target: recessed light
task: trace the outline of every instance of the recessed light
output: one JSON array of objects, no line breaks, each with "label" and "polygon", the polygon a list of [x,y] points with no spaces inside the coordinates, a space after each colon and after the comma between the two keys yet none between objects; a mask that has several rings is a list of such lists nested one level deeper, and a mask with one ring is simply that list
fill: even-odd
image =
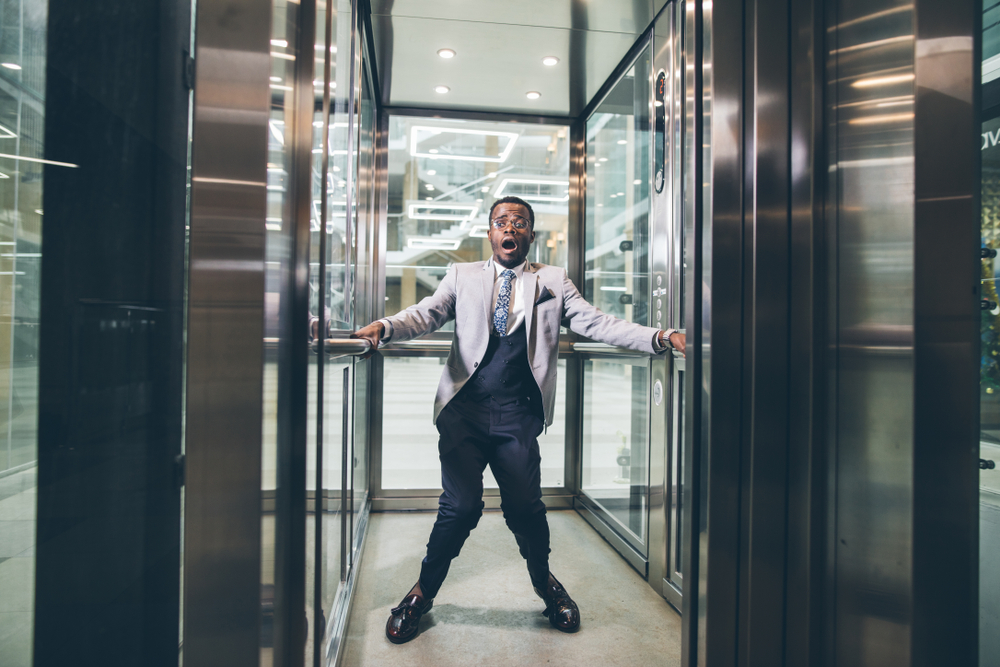
[{"label": "recessed light", "polygon": [[436,171],[437,170],[431,169],[425,172],[427,176],[432,176],[436,175]]},{"label": "recessed light", "polygon": [[43,210],[41,209],[35,209],[35,213],[40,214],[38,215],[43,215]]},{"label": "recessed light", "polygon": [[437,51],[437,53],[440,57],[445,59],[449,59],[453,58],[456,54],[454,50],[446,48],[443,48]]},{"label": "recessed light", "polygon": [[620,192],[618,193],[617,193],[619,197],[624,196],[624,192]]},{"label": "recessed light", "polygon": [[5,63],[0,63],[3,67],[13,70],[18,71],[16,70],[20,70],[23,68],[21,66],[15,63],[3,62]]},{"label": "recessed light", "polygon": [[280,83],[282,80],[281,78],[276,76],[273,76],[269,78],[271,82],[276,82]]},{"label": "recessed light", "polygon": [[435,87],[435,92],[442,94],[448,93],[451,89],[447,86],[441,85]]},{"label": "recessed light", "polygon": [[476,199],[477,203],[482,203],[483,201],[483,199],[482,198],[478,198]]},{"label": "recessed light", "polygon": [[600,159],[599,157],[599,162],[604,162],[608,161],[608,158],[606,157],[601,157]]},{"label": "recessed light", "polygon": [[623,139],[619,140],[617,142],[618,145],[625,145],[627,144],[627,140]]},{"label": "recessed light", "polygon": [[494,178],[497,176],[497,172],[489,172],[491,173],[487,174],[487,178]]},{"label": "recessed light", "polygon": [[426,184],[426,186],[425,186],[428,191],[432,191],[435,189],[433,185],[431,184]]},{"label": "recessed light", "polygon": [[526,94],[527,99],[534,100],[540,98],[541,94],[539,92],[535,91],[531,91]]},{"label": "recessed light", "polygon": [[594,164],[595,167],[599,167],[603,165],[599,162]]},{"label": "recessed light", "polygon": [[424,200],[428,201],[432,201],[433,199],[432,197],[428,196],[424,198],[426,199]]},{"label": "recessed light", "polygon": [[273,39],[269,41],[271,45],[283,48],[287,48],[288,44],[287,40],[277,39]]},{"label": "recessed light", "polygon": [[559,61],[558,57],[551,56],[547,56],[542,59],[542,63],[547,66],[555,66]]},{"label": "recessed light", "polygon": [[643,182],[639,179],[637,179],[633,181],[634,186],[635,185],[641,185],[642,183]]},{"label": "recessed light", "polygon": [[612,194],[611,193],[610,198],[612,198],[612,199],[617,197],[617,195],[616,194]]},{"label": "recessed light", "polygon": [[489,192],[490,188],[489,186],[484,186],[480,188],[482,192]]},{"label": "recessed light", "polygon": [[428,153],[433,154],[438,154],[438,149],[430,149],[428,152]]}]

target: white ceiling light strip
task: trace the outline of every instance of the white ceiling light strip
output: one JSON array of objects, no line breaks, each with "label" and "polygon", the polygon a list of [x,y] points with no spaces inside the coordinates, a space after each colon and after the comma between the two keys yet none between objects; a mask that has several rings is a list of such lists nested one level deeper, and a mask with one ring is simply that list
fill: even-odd
[{"label": "white ceiling light strip", "polygon": [[477,204],[461,204],[443,203],[435,204],[409,204],[408,208],[407,217],[414,220],[418,219],[467,222],[475,218],[480,208]]},{"label": "white ceiling light strip", "polygon": [[[521,178],[504,178],[500,183],[493,195],[497,198],[503,197],[505,188],[513,184],[526,185],[551,186],[553,190],[556,188],[569,188],[569,182],[561,180]],[[538,193],[526,192],[520,192],[508,193],[519,197],[527,201],[540,201],[561,202],[568,201],[569,197],[568,192],[556,195],[552,194],[543,194],[541,186]]]},{"label": "white ceiling light strip", "polygon": [[[518,133],[479,130],[421,126],[412,126],[411,131],[410,156],[442,160],[457,160],[483,162],[504,162],[509,156],[519,136]],[[504,138],[509,139],[501,153],[497,156],[453,155],[436,152],[420,152],[418,147],[421,139],[420,133],[425,134],[424,139],[441,134],[460,134]]]},{"label": "white ceiling light strip", "polygon": [[429,250],[457,250],[462,242],[463,238],[453,239],[440,239],[425,237],[412,237],[408,239],[407,244],[409,248]]}]

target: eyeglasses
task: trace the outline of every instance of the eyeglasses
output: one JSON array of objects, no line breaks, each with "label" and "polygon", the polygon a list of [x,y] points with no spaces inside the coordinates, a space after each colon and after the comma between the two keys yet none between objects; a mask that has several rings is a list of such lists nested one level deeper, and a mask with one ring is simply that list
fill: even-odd
[{"label": "eyeglasses", "polygon": [[511,216],[498,217],[490,221],[494,229],[501,230],[505,229],[508,224],[512,224],[516,230],[525,230],[530,224],[528,220],[518,215],[509,215]]}]

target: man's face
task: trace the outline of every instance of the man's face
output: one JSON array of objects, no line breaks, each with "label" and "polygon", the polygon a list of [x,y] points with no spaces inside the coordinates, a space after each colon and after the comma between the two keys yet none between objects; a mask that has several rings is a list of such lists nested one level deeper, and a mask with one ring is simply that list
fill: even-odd
[{"label": "man's face", "polygon": [[[493,211],[490,222],[489,235],[495,261],[506,268],[514,268],[524,262],[535,236],[530,220],[527,208],[521,204],[504,203],[497,206]],[[517,229],[510,220],[514,216],[519,216],[530,223],[524,230]],[[493,226],[492,220],[507,218],[509,223],[503,228],[498,230]]]}]

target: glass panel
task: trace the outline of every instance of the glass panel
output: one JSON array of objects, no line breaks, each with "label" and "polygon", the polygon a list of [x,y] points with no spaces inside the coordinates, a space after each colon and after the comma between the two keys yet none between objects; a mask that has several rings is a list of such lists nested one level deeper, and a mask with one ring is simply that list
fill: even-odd
[{"label": "glass panel", "polygon": [[[438,458],[438,433],[431,421],[433,400],[444,364],[445,358],[417,357],[386,357],[384,364],[384,382],[383,401],[386,416],[383,425],[382,464],[382,485],[384,489],[438,489],[441,485],[441,476]],[[564,486],[564,474],[566,361],[559,360],[557,390],[553,425],[538,437],[541,456],[541,487],[548,488]],[[488,467],[484,476],[484,488],[498,488]]]},{"label": "glass panel", "polygon": [[587,122],[587,177],[585,233],[585,281],[583,292],[588,301],[604,311],[623,319],[649,325],[649,293],[648,222],[649,218],[650,158],[649,152],[650,62],[648,48],[608,95]]},{"label": "glass panel", "polygon": [[980,416],[980,592],[979,665],[994,665],[1000,649],[1000,577],[995,566],[995,555],[1000,547],[1000,403],[1000,305],[997,284],[1000,279],[1000,262],[995,255],[1000,247],[1000,105],[996,104],[1000,96],[1000,5],[994,0],[983,0],[982,77],[981,214],[981,243],[983,250],[980,296],[984,303],[981,313]]},{"label": "glass panel", "polygon": [[[635,357],[621,360],[588,359],[584,363],[582,486],[584,493],[604,509],[612,520],[618,524],[626,538],[641,549],[645,541],[645,535],[648,482],[649,375],[647,359]],[[623,403],[623,397],[632,397],[627,407]]]},{"label": "glass panel", "polygon": [[[390,117],[385,315],[392,315],[432,294],[452,263],[485,260],[492,254],[487,232],[489,206],[502,196],[515,195],[530,203],[535,213],[535,241],[529,253],[530,261],[568,267],[569,127],[404,117]],[[437,448],[438,434],[432,422],[433,400],[445,359],[389,357],[385,359],[383,401],[386,408],[383,427],[382,480],[383,489],[440,489]],[[564,485],[565,409],[565,363],[560,360],[554,423],[539,439],[542,456],[542,488],[560,487]],[[483,484],[489,489],[497,486],[488,469]],[[450,321],[441,331],[452,331],[455,325]]]},{"label": "glass panel", "polygon": [[[529,254],[530,261],[566,267],[569,263],[567,250],[569,167],[568,126],[515,124],[504,122],[479,122],[393,116],[390,120],[388,217],[385,315],[392,315],[433,293],[451,263],[481,261],[493,254],[487,236],[487,215],[493,200],[512,194],[530,203],[534,211],[536,239]],[[443,330],[454,330],[451,322]]]},{"label": "glass panel", "polygon": [[[0,663],[20,667],[32,664],[34,576],[34,548],[36,536],[37,380],[43,173],[43,165],[0,158],[0,326],[0,602]],[[0,3],[0,59],[5,65],[0,74],[0,153],[36,158],[44,158],[44,100],[46,64],[46,0],[6,0]]]},{"label": "glass panel", "polygon": [[[374,186],[374,156],[375,104],[372,97],[367,60],[362,67],[359,108],[358,165],[358,192],[357,221],[355,237],[357,249],[355,295],[357,325],[361,326],[372,319],[371,291],[370,287],[371,259],[376,218],[374,214],[375,197]],[[354,513],[360,513],[368,497],[368,392],[370,361],[357,361],[355,365],[354,438],[353,471],[354,479],[353,485]],[[357,542],[359,522],[355,521],[355,549],[359,546]]]}]

